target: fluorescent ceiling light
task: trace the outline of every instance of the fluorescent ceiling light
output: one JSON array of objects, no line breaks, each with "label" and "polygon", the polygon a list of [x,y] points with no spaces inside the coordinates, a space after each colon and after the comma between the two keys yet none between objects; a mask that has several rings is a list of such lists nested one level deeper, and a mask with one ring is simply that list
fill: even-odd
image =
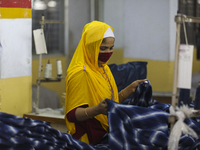
[{"label": "fluorescent ceiling light", "polygon": [[47,7],[56,7],[57,3],[55,0],[50,0],[52,1],[49,1],[47,5],[49,6]]},{"label": "fluorescent ceiling light", "polygon": [[35,0],[33,4],[33,9],[36,10],[45,10],[47,7],[45,2],[40,0]]}]

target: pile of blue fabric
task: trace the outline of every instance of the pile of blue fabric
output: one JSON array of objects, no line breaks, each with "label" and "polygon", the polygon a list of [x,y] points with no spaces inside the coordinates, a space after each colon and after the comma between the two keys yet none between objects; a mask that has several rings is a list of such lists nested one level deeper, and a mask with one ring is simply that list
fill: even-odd
[{"label": "pile of blue fabric", "polygon": [[[168,122],[169,110],[170,104],[164,104],[152,99],[152,91],[151,86],[149,81],[139,84],[134,95],[130,101],[126,104],[119,104],[107,99],[108,107],[108,117],[109,125],[108,144],[90,145],[75,139],[68,133],[62,133],[58,130],[54,129],[46,122],[42,121],[34,120],[24,117],[20,117],[13,115],[4,113],[0,113],[0,149],[5,150],[9,149],[18,150],[26,149],[29,150],[122,150],[167,150],[170,131],[170,126]],[[195,118],[189,118],[185,119],[185,123],[191,127],[195,131],[199,137],[198,141],[192,137],[188,135],[182,135],[179,144],[179,150],[190,150],[194,149],[196,150],[200,149],[200,116]]]},{"label": "pile of blue fabric", "polygon": [[95,150],[107,150],[108,148],[107,146],[103,145],[96,146],[88,145],[88,144],[75,139],[69,134],[65,133],[61,133],[60,131],[53,128],[46,122],[42,121],[35,120],[24,117],[20,117],[13,115],[4,113],[0,113],[0,149],[3,150]]},{"label": "pile of blue fabric", "polygon": [[[141,83],[136,90],[136,91],[132,98],[128,103],[130,105],[119,104],[114,102],[110,100],[107,100],[109,113],[108,112],[109,124],[109,146],[113,149],[122,149],[153,150],[167,150],[170,131],[170,125],[168,121],[170,104],[164,104],[152,99],[152,89],[151,85],[149,81]],[[189,126],[196,132],[199,137],[198,141],[191,136],[183,134],[180,139],[179,144],[179,149],[182,150],[193,150],[191,149],[200,150],[200,116],[195,118],[189,118],[185,119],[185,123]]]}]

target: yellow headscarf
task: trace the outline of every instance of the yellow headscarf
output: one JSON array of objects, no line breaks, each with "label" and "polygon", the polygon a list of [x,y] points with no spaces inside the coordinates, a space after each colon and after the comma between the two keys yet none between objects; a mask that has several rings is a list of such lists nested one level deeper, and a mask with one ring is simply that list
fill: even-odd
[{"label": "yellow headscarf", "polygon": [[[111,91],[108,80],[105,80],[101,73],[100,74],[100,69],[98,65],[98,58],[100,46],[102,42],[105,31],[110,27],[113,30],[110,26],[105,23],[97,21],[93,21],[93,22],[86,24],[83,30],[81,39],[76,50],[69,66],[67,70],[66,85],[65,113],[65,115],[73,109],[79,106],[88,105],[89,107],[97,105],[103,100],[107,98],[111,99]],[[113,76],[109,68],[106,62],[103,66],[112,86],[114,94],[114,100],[119,103],[118,96],[118,92],[116,84]],[[101,114],[94,117],[101,123],[101,124],[104,129],[108,132],[108,123],[107,116]],[[70,134],[74,134],[76,130],[74,123],[68,121],[66,117],[66,124]]]}]

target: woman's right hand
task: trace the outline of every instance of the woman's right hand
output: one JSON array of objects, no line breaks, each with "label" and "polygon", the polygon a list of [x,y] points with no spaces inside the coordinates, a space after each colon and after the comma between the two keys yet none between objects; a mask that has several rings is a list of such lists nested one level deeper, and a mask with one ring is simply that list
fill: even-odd
[{"label": "woman's right hand", "polygon": [[85,108],[80,107],[79,106],[76,110],[75,114],[76,118],[78,121],[82,121],[90,119],[97,115],[102,114],[107,115],[107,102],[104,100],[103,99],[100,103],[94,106]]},{"label": "woman's right hand", "polygon": [[99,114],[103,114],[107,115],[107,111],[108,107],[107,106],[107,102],[104,100],[102,100],[97,106],[97,110]]}]

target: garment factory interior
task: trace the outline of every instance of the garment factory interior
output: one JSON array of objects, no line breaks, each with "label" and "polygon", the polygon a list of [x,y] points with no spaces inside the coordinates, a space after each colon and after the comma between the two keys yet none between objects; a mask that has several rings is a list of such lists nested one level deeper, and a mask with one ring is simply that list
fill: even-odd
[{"label": "garment factory interior", "polygon": [[[48,54],[43,56],[43,66],[50,60],[55,66],[55,61],[58,59],[62,60],[63,68],[63,73],[65,73],[70,60],[77,45],[84,25],[91,20],[97,20],[104,21],[111,24],[117,32],[116,33],[115,52],[109,63],[122,64],[131,61],[144,61],[148,62],[147,71],[147,78],[150,79],[153,88],[155,98],[161,100],[171,103],[171,97],[173,77],[173,51],[175,48],[175,29],[169,26],[171,25],[175,27],[174,18],[178,6],[173,4],[174,16],[166,16],[169,11],[168,9],[164,15],[155,16],[153,11],[151,15],[147,16],[144,11],[144,18],[138,18],[137,15],[136,10],[128,11],[123,13],[123,9],[119,9],[119,13],[115,10],[109,10],[112,8],[106,8],[113,4],[116,8],[120,7],[122,2],[115,2],[114,5],[112,1],[108,2],[96,2],[94,7],[89,7],[91,3],[89,0],[86,6],[79,2],[68,2],[68,8],[67,13],[64,7],[64,1],[59,1],[55,9],[51,8],[44,10],[33,10],[32,23],[33,24],[32,29],[40,28],[39,20],[41,19],[41,13],[46,14],[44,19],[61,20],[67,19],[65,16],[68,15],[68,21],[68,25],[56,24],[58,25],[46,25],[45,29]],[[60,83],[45,83],[41,84],[44,91],[52,93],[53,90],[57,104],[52,104],[48,101],[47,105],[52,108],[59,107],[60,101],[64,101],[62,95],[65,91],[65,83],[63,79]],[[34,43],[32,38],[32,43],[33,47],[32,51],[33,55],[32,66],[32,72],[33,92],[35,92],[36,85],[36,81],[38,77],[38,60],[39,56],[35,54]],[[194,51],[193,74],[193,90],[198,87],[198,73],[200,69],[198,59],[197,61]],[[195,4],[185,3],[180,1],[178,8],[188,15],[193,15],[193,7],[189,8]],[[199,25],[188,25],[187,30],[189,43],[195,44],[195,29]],[[133,35],[129,38],[133,38],[133,41],[139,41],[138,43],[134,42],[130,45],[126,36],[127,31],[131,26]],[[155,18],[160,17],[162,18],[155,19],[155,24],[149,24],[147,17]],[[159,19],[162,19],[163,24],[157,29],[159,23],[160,25]],[[71,12],[70,10],[75,6],[76,12]],[[110,19],[109,15],[114,15],[114,19]],[[80,14],[83,10],[88,12],[83,13],[86,15]],[[182,33],[182,43],[184,43],[184,37]],[[151,46],[152,52],[148,53],[150,46]],[[52,76],[56,76],[56,71],[53,72]],[[134,18],[129,21],[128,16]],[[198,4],[196,7],[198,17]],[[48,96],[50,94],[41,94],[44,96]],[[167,9],[166,4],[161,4]],[[143,10],[138,10],[141,15]],[[33,99],[35,99],[36,94],[33,94]],[[153,8],[149,8],[150,14]],[[49,96],[46,100],[54,96]],[[137,5],[146,5],[141,3]],[[127,22],[127,24],[122,24],[123,22]],[[65,31],[67,27],[69,31]],[[164,46],[168,41],[168,45]],[[52,67],[56,70],[56,66]],[[78,9],[81,12],[77,12]],[[158,41],[162,39],[162,42]],[[66,77],[66,74],[62,75]],[[83,17],[79,16],[83,15]],[[68,38],[68,40],[64,39]]]},{"label": "garment factory interior", "polygon": [[[104,2],[102,1],[96,2],[94,7],[90,7],[91,2],[89,0],[86,5],[76,1],[72,2],[68,1],[68,10],[64,10],[67,6],[64,5],[64,1],[60,1],[55,8],[51,8],[43,10],[33,10],[32,15],[32,30],[40,28],[39,20],[41,19],[41,14],[45,14],[45,19],[54,20],[65,20],[65,24],[54,24],[46,25],[44,31],[46,31],[46,38],[48,54],[43,56],[43,66],[50,60],[54,68],[56,69],[55,63],[57,59],[62,60],[63,68],[63,76],[67,76],[65,73],[70,60],[77,45],[84,25],[91,20],[97,20],[104,21],[111,24],[117,32],[116,33],[115,52],[109,63],[122,64],[131,61],[144,61],[148,62],[147,68],[147,78],[150,79],[153,89],[155,98],[168,103],[171,103],[171,97],[173,78],[173,64],[175,44],[175,28],[174,17],[178,8],[188,15],[194,15],[193,8],[189,8],[194,4],[189,2],[185,3],[180,1],[178,6],[173,4],[170,9],[170,4],[162,2],[160,5],[164,5],[159,8],[160,11],[163,6],[166,11],[164,14],[161,13],[154,15],[158,12],[153,12],[153,8],[148,8],[148,15],[142,12],[144,10],[138,10],[139,8],[132,10],[128,10],[127,11],[119,7],[124,4],[121,1],[113,3],[112,1]],[[60,83],[42,83],[41,85],[45,92],[54,92],[54,99],[56,99],[57,104],[46,103],[50,108],[59,107],[60,103],[63,99],[62,95],[65,91],[65,83],[63,79]],[[36,89],[36,81],[38,77],[38,60],[39,56],[35,54],[34,41],[32,38],[32,43],[33,47],[32,51],[33,55],[32,64],[32,73],[33,93]],[[196,58],[195,52],[194,51],[193,70],[193,92],[197,87],[200,67],[199,66],[199,62]],[[195,34],[198,24],[187,26],[188,38],[190,44],[195,44]],[[137,9],[139,13],[144,14],[144,17],[138,18],[136,11]],[[114,5],[118,11],[107,8],[111,5]],[[152,17],[155,23],[149,24],[149,20],[148,17]],[[128,42],[128,36],[137,42]],[[170,10],[173,9],[173,15],[169,17]],[[136,2],[138,6],[142,5],[145,6],[146,4]],[[128,29],[131,28],[130,31],[133,35],[128,35]],[[183,34],[180,41],[185,42]],[[56,71],[53,71],[52,76],[56,76]],[[160,25],[159,19],[162,19],[162,25]],[[198,2],[196,10],[198,15]],[[33,101],[35,98],[36,94],[33,94]],[[148,53],[150,46],[152,51]],[[48,94],[41,94],[44,96],[48,96]],[[87,11],[82,14],[79,14],[83,11]],[[114,19],[110,19],[113,14]],[[74,8],[77,11],[70,10]],[[43,99],[49,99],[50,96]],[[64,17],[68,14],[68,18]],[[83,14],[83,18],[79,16]],[[67,21],[69,25],[65,25]],[[128,17],[132,18],[130,21]],[[122,22],[128,22],[125,24]],[[68,31],[65,31],[67,27]],[[68,40],[64,39],[68,38]]]},{"label": "garment factory interior", "polygon": [[[24,13],[29,15],[17,13],[11,13],[15,8],[10,6],[8,16],[0,11],[0,40],[0,111],[22,117],[23,116],[50,122],[52,127],[63,132],[67,132],[63,112],[66,88],[65,80],[67,68],[80,39],[83,27],[87,23],[96,20],[105,22],[112,26],[115,34],[115,40],[114,53],[107,64],[115,64],[119,65],[134,61],[138,61],[147,62],[147,78],[152,85],[153,99],[163,103],[172,104],[172,97],[174,77],[175,52],[176,38],[176,23],[174,20],[178,10],[186,16],[200,17],[200,0],[153,0],[149,1],[143,0],[128,0],[124,1],[120,0],[61,0],[57,1],[53,0],[32,0],[31,8],[22,8]],[[192,68],[191,72],[192,76],[191,82],[190,97],[191,102],[195,99],[196,90],[200,81],[200,59],[197,55],[198,51],[196,45],[196,36],[200,27],[200,23],[186,23],[187,40],[189,45],[194,45],[193,53]],[[37,29],[41,29],[40,21],[43,15],[46,20],[55,20],[61,22],[53,24],[49,23],[44,24],[44,35],[46,43],[47,53],[42,55],[40,66],[40,55],[36,53],[35,43],[33,35],[33,31]],[[41,77],[44,76],[45,66],[48,62],[52,64],[52,77],[57,77],[57,60],[61,60],[62,74],[58,81],[52,80],[46,80],[37,84],[41,65]],[[180,44],[187,44],[185,38],[183,25],[181,25],[180,40]],[[37,106],[38,87],[39,85],[39,101]],[[41,114],[35,114],[36,106]],[[2,3],[10,3],[4,1]]]}]

